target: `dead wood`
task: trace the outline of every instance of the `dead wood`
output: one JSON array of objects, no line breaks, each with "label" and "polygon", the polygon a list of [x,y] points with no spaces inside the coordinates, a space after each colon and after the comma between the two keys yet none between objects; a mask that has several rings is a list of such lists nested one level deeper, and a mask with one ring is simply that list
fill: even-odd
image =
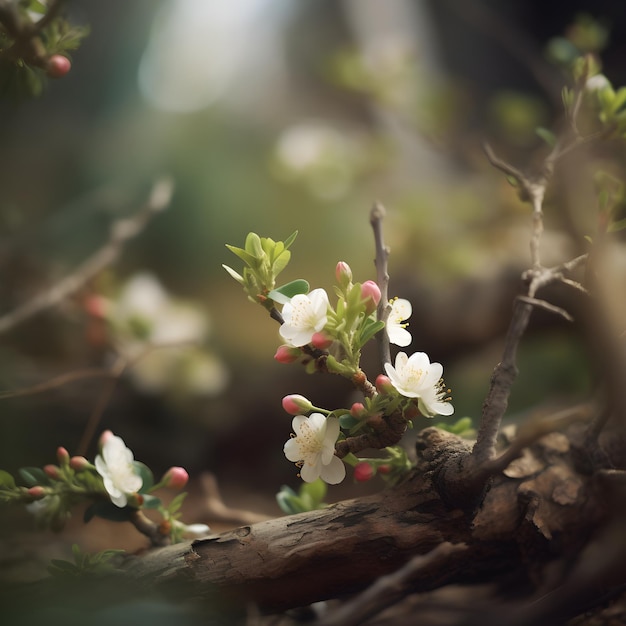
[{"label": "dead wood", "polygon": [[[424,591],[455,583],[517,580],[530,596],[565,586],[570,568],[605,521],[610,526],[611,499],[597,471],[580,462],[580,427],[568,435],[553,432],[526,449],[526,453],[492,479],[480,500],[464,510],[450,505],[449,488],[463,477],[454,475],[453,467],[463,467],[463,460],[470,452],[470,444],[453,435],[431,427],[418,434],[418,465],[405,482],[374,496],[341,502],[321,510],[266,521],[193,542],[161,548],[127,562],[126,575],[162,590],[173,589],[184,597],[257,604],[264,611],[281,611],[323,600],[358,593],[382,577],[399,570],[417,556],[435,554],[411,569],[405,593]],[[462,550],[433,552],[442,545],[464,545]]]}]

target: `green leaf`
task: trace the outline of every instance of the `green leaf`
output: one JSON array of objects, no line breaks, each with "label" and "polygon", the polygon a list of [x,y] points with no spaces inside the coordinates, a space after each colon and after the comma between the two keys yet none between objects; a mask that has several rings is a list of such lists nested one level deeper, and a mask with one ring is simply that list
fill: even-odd
[{"label": "green leaf", "polygon": [[249,253],[247,251],[232,245],[226,244],[227,249],[232,252],[242,260],[249,266],[253,268],[258,267],[258,262],[256,257]]},{"label": "green leaf", "polygon": [[298,234],[298,232],[296,229],[283,243],[286,250],[290,247],[295,240]]},{"label": "green leaf", "polygon": [[10,473],[0,469],[0,488],[7,488],[12,489],[16,487],[15,481],[13,477]]},{"label": "green leaf", "polygon": [[143,482],[141,487],[139,491],[140,494],[145,494],[151,489],[154,484],[154,479],[152,471],[144,464],[134,460],[133,465],[137,474],[141,477]]},{"label": "green leaf", "polygon": [[554,133],[548,129],[541,127],[537,127],[534,132],[547,144],[551,147],[554,147],[556,144],[556,137]]},{"label": "green leaf", "polygon": [[283,271],[289,262],[291,257],[291,251],[285,250],[278,256],[277,256],[272,265],[272,270],[275,278],[281,271]]},{"label": "green leaf", "polygon": [[314,508],[316,508],[321,504],[327,493],[327,485],[319,478],[310,483],[304,483],[300,489],[301,497],[306,495],[310,498]]},{"label": "green leaf", "polygon": [[167,509],[171,515],[173,515],[178,512],[181,507],[183,502],[187,495],[187,492],[182,492],[172,499],[172,500],[167,507]]},{"label": "green leaf", "polygon": [[308,293],[310,289],[309,283],[303,279],[296,279],[269,292],[268,297],[282,305],[290,300],[295,295]]},{"label": "green leaf", "polygon": [[345,430],[350,430],[361,422],[348,413],[347,415],[344,415],[339,418],[341,428]]},{"label": "green leaf", "polygon": [[385,323],[382,321],[376,321],[371,318],[370,317],[368,321],[361,331],[359,341],[359,347],[363,346],[380,331],[385,327]]},{"label": "green leaf", "polygon": [[243,285],[244,283],[244,278],[234,270],[228,266],[224,264],[222,264],[222,266],[227,272],[230,276],[238,282]]},{"label": "green leaf", "polygon": [[264,252],[260,237],[254,232],[250,232],[246,237],[245,246],[245,251],[256,259],[260,259],[264,257]]},{"label": "green leaf", "polygon": [[299,500],[295,494],[290,494],[286,492],[282,490],[276,494],[276,499],[278,504],[282,511],[288,515],[291,515],[299,513],[304,512],[304,510],[299,504]]},{"label": "green leaf", "polygon": [[155,496],[149,494],[145,494],[141,496],[143,497],[143,501],[142,508],[147,509],[157,509],[161,507],[162,503],[161,499]]},{"label": "green leaf", "polygon": [[626,87],[621,87],[615,92],[615,96],[612,105],[611,109],[611,113],[614,115],[619,112],[619,110],[623,108],[626,103]]},{"label": "green leaf", "polygon": [[49,478],[42,469],[35,467],[27,467],[18,469],[18,472],[23,482],[29,487],[40,485],[45,485],[49,484]]}]

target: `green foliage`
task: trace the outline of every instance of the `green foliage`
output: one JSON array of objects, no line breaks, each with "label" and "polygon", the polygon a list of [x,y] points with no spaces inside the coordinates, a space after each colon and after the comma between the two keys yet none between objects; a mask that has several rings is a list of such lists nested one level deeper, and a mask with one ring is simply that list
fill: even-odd
[{"label": "green foliage", "polygon": [[440,422],[433,425],[435,427],[457,435],[461,437],[470,439],[476,436],[476,432],[473,426],[473,420],[469,417],[464,417],[451,424]]},{"label": "green foliage", "polygon": [[81,551],[77,544],[73,544],[72,549],[74,562],[57,559],[53,559],[48,567],[48,571],[53,577],[72,578],[82,577],[86,575],[93,576],[98,576],[109,575],[119,571],[116,563],[124,551],[111,549],[91,554]]},{"label": "green foliage", "polygon": [[[261,237],[252,232],[248,234],[243,248],[226,244],[226,247],[245,263],[242,274],[240,274],[227,265],[223,265],[224,269],[243,286],[244,290],[251,301],[260,304],[270,311],[273,306],[273,301],[269,295],[275,289],[276,277],[286,268],[292,254],[289,250],[297,235],[297,230],[283,242]],[[294,281],[296,289],[307,281]],[[278,289],[280,296],[284,295]]]},{"label": "green foliage", "polygon": [[326,497],[327,485],[319,478],[311,483],[302,483],[297,493],[288,486],[283,485],[276,496],[277,501],[282,511],[290,515],[320,509],[329,506],[322,501]]}]

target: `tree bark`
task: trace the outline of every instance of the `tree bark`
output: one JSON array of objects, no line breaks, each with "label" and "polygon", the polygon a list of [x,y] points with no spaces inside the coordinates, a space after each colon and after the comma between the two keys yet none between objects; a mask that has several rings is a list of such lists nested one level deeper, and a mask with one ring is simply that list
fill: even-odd
[{"label": "tree bark", "polygon": [[127,575],[164,589],[173,585],[181,596],[255,603],[264,611],[279,611],[361,591],[383,576],[397,570],[417,555],[427,555],[443,543],[464,544],[464,550],[447,551],[411,573],[411,589],[416,592],[432,589],[451,583],[474,583],[480,580],[498,581],[503,574],[529,583],[529,589],[544,591],[566,576],[566,563],[572,564],[595,530],[606,520],[610,507],[593,471],[582,472],[575,433],[569,438],[557,432],[542,438],[489,484],[480,499],[463,510],[450,505],[447,491],[455,486],[450,470],[469,454],[469,445],[453,435],[430,427],[418,435],[418,465],[406,481],[377,495],[341,502],[321,510],[265,521],[200,540],[158,549],[127,562]]}]

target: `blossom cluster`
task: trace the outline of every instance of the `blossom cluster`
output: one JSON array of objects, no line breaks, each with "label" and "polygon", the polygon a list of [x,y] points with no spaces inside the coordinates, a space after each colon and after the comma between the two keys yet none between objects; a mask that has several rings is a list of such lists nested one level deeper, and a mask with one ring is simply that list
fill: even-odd
[{"label": "blossom cluster", "polygon": [[[352,327],[347,322],[351,318],[348,303],[357,301],[350,297],[353,276],[349,267],[344,261],[337,264],[336,273],[340,303],[336,310],[331,307],[328,295],[324,289],[315,289],[307,294],[297,294],[284,304],[282,310],[283,322],[278,333],[287,343],[278,348],[275,357],[280,362],[293,362],[302,356],[307,347],[326,350],[331,358],[336,354],[350,355],[354,346],[350,343],[352,335],[364,324],[364,319],[374,321],[374,311],[380,303],[381,291],[376,283],[369,281],[360,286],[360,314],[352,317]],[[335,454],[335,447],[341,431],[341,423],[335,412],[326,412],[326,418],[318,409],[307,417],[303,414],[316,409],[309,400],[298,394],[291,394],[283,399],[283,408],[294,416],[292,424],[295,435],[283,446],[286,459],[298,463],[301,478],[308,483],[320,478],[329,484],[340,483],[346,476],[345,466]],[[422,415],[432,417],[438,414],[448,416],[454,412],[442,380],[443,368],[440,363],[431,363],[427,353],[417,351],[410,356],[400,351],[396,356],[394,365],[385,362],[386,377],[380,377],[379,386],[384,388],[386,383],[391,394],[415,402]],[[402,348],[411,344],[412,338],[406,321],[412,314],[412,305],[407,299],[395,298],[390,301],[384,328],[389,342]],[[349,414],[358,421],[372,416],[362,404],[355,402]],[[355,478],[363,481],[364,469],[373,466],[350,459],[355,466]],[[345,359],[340,365],[350,373],[350,359]]]},{"label": "blossom cluster", "polygon": [[[320,479],[330,484],[340,483],[346,476],[345,463],[358,468],[360,460],[344,449],[341,459],[336,452],[338,442],[357,434],[378,432],[388,426],[387,420],[399,421],[407,429],[415,416],[451,415],[454,410],[442,379],[443,369],[441,363],[431,362],[425,352],[397,352],[394,363],[384,362],[384,373],[377,378],[375,389],[360,367],[361,351],[364,345],[377,335],[384,332],[388,343],[404,348],[412,343],[407,321],[412,314],[412,305],[407,299],[395,298],[383,303],[380,286],[374,281],[354,282],[351,268],[343,260],[336,265],[334,290],[336,297],[334,305],[324,288],[311,289],[307,281],[299,279],[278,287],[275,280],[290,259],[289,246],[293,243],[297,232],[282,243],[250,233],[243,248],[226,246],[246,264],[241,274],[226,265],[225,270],[242,285],[250,300],[260,304],[280,323],[279,334],[284,343],[277,348],[274,358],[281,363],[302,362],[309,372],[324,371],[346,377],[364,393],[364,402],[354,403],[350,409],[327,410],[316,406],[300,394],[291,394],[283,399],[283,408],[293,416],[292,425],[294,433],[284,445],[284,455],[300,468],[300,477],[308,484]],[[380,475],[395,475],[396,470],[406,471],[406,458],[400,453],[388,448],[388,459],[369,463],[370,469],[376,467]],[[362,464],[356,474],[358,480],[371,473]]]},{"label": "blossom cluster", "polygon": [[84,456],[71,456],[64,447],[57,448],[57,464],[46,465],[42,469],[31,467],[20,469],[19,474],[24,486],[17,485],[12,475],[0,469],[0,503],[23,503],[34,516],[37,523],[43,527],[61,531],[70,516],[72,508],[81,502],[91,502],[84,512],[84,520],[88,521],[96,516],[115,521],[127,521],[136,522],[140,509],[151,509],[157,511],[163,519],[160,524],[144,523],[134,523],[142,533],[149,527],[153,530],[152,541],[157,543],[165,540],[176,541],[185,535],[207,534],[209,530],[206,525],[187,525],[180,521],[179,509],[186,494],[182,492],[166,506],[154,492],[160,488],[183,489],[190,477],[184,468],[176,466],[167,470],[156,484],[151,471],[146,465],[135,460],[132,450],[128,448],[122,438],[107,430],[101,436],[99,442],[99,452],[92,463]]}]

